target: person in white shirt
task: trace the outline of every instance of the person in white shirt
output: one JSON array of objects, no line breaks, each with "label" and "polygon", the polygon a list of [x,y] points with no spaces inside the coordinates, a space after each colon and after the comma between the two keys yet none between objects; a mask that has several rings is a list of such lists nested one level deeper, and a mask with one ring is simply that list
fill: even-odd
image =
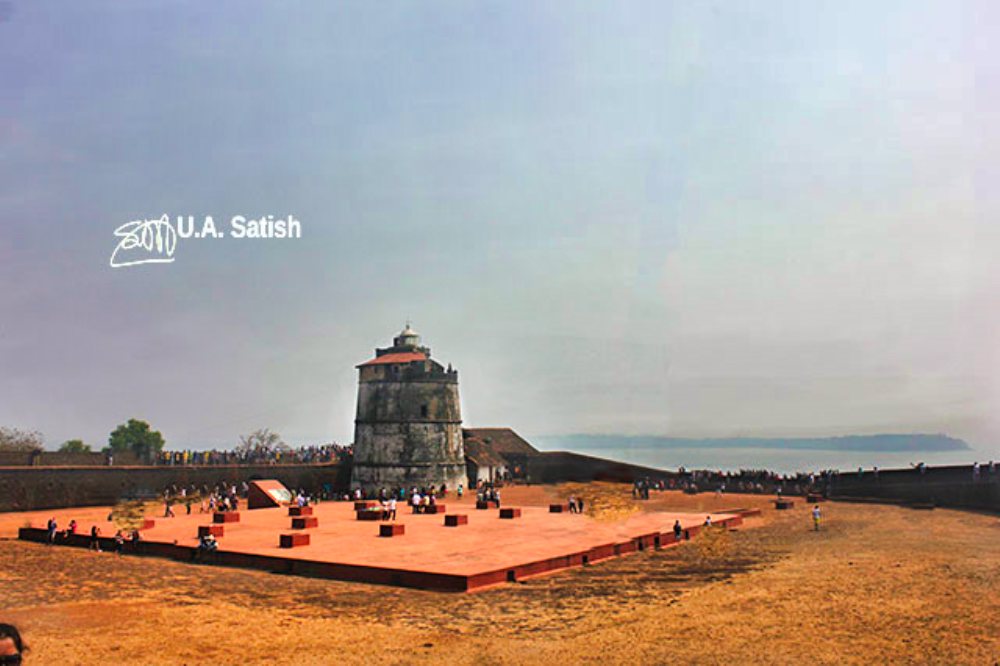
[{"label": "person in white shirt", "polygon": [[389,499],[388,504],[388,510],[389,516],[392,521],[395,521],[396,517],[396,505],[397,501],[394,497]]}]

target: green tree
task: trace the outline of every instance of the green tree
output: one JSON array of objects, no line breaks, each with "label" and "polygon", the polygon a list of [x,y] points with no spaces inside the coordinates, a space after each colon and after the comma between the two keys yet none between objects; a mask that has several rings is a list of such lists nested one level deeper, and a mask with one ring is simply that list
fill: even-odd
[{"label": "green tree", "polygon": [[131,418],[126,424],[119,425],[109,436],[109,445],[111,452],[116,453],[131,451],[139,458],[150,462],[155,455],[162,451],[164,444],[164,440],[160,432],[151,430],[150,426],[147,422]]},{"label": "green tree", "polygon": [[0,451],[11,452],[24,452],[41,451],[43,448],[43,436],[38,431],[25,431],[14,428],[6,427],[0,427]]},{"label": "green tree", "polygon": [[58,451],[62,453],[91,453],[92,451],[90,445],[86,444],[80,439],[73,439],[65,442],[61,445]]}]

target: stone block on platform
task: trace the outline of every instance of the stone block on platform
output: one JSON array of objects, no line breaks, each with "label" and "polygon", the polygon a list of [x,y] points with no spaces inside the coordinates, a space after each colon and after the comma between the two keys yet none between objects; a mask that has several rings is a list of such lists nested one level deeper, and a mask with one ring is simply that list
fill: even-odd
[{"label": "stone block on platform", "polygon": [[310,545],[310,535],[307,533],[298,533],[284,534],[280,535],[279,544],[280,548],[292,548],[306,546]]},{"label": "stone block on platform", "polygon": [[288,515],[292,517],[301,516],[306,516],[313,515],[313,506],[290,506],[288,509]]},{"label": "stone block on platform", "polygon": [[444,525],[446,526],[453,527],[468,524],[468,516],[464,514],[452,514],[445,516]]},{"label": "stone block on platform", "polygon": [[778,510],[786,510],[794,508],[794,501],[790,500],[775,500],[775,508]]},{"label": "stone block on platform", "polygon": [[549,513],[561,513],[568,512],[568,505],[564,504],[549,504]]},{"label": "stone block on platform", "polygon": [[314,516],[301,516],[292,518],[292,529],[305,529],[318,527],[318,518]]},{"label": "stone block on platform", "polygon": [[210,525],[203,525],[198,527],[198,536],[199,538],[207,536],[210,534],[214,537],[222,537],[224,534],[224,526],[220,524],[214,524]]},{"label": "stone block on platform", "polygon": [[359,511],[379,506],[379,502],[368,500],[361,501],[354,501],[354,510]]},{"label": "stone block on platform", "polygon": [[446,505],[442,504],[436,504],[425,507],[425,513],[430,514],[446,514]]},{"label": "stone block on platform", "polygon": [[521,517],[521,508],[501,508],[499,516],[502,519],[512,519]]},{"label": "stone block on platform", "polygon": [[213,523],[235,523],[240,521],[240,516],[239,512],[233,511],[228,511],[226,512],[215,512],[213,515]]},{"label": "stone block on platform", "polygon": [[405,526],[402,524],[391,523],[389,524],[384,524],[380,525],[379,536],[382,537],[393,537],[405,535]]},{"label": "stone block on platform", "polygon": [[381,520],[382,516],[382,512],[380,509],[374,510],[368,509],[370,510],[356,510],[356,517],[358,521],[374,521]]}]

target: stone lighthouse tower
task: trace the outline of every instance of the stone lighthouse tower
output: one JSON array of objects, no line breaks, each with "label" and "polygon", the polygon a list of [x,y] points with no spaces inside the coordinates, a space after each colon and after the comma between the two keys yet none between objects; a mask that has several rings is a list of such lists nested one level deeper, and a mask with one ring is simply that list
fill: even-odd
[{"label": "stone lighthouse tower", "polygon": [[358,366],[359,383],[354,444],[352,486],[372,491],[381,488],[439,486],[444,483],[452,491],[460,484],[467,485],[462,433],[457,371],[443,366],[430,358],[430,349],[421,345],[419,335],[408,325],[394,340],[391,347],[376,350],[374,358]]}]

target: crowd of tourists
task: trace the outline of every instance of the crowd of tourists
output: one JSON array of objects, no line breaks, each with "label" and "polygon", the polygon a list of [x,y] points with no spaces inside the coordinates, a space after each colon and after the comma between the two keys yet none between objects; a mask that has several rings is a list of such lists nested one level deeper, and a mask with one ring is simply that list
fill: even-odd
[{"label": "crowd of tourists", "polygon": [[330,443],[321,445],[314,445],[297,447],[261,445],[245,449],[197,451],[192,450],[170,451],[161,451],[155,459],[155,464],[171,466],[198,465],[301,464],[313,464],[342,462],[354,455],[352,446]]},{"label": "crowd of tourists", "polygon": [[[77,534],[78,524],[75,519],[71,519],[65,528],[61,530],[55,517],[51,517],[47,522],[46,544],[51,545],[69,541]],[[129,531],[126,537],[126,530],[118,529],[112,538],[112,549],[117,555],[122,555],[127,541],[136,544],[140,541],[140,531],[136,528]],[[97,552],[102,552],[101,542],[102,532],[98,525],[93,524],[89,530],[88,549]],[[112,515],[108,515],[108,520],[112,520]]]},{"label": "crowd of tourists", "polygon": [[733,492],[753,494],[779,494],[802,495],[825,490],[831,479],[839,473],[830,469],[816,473],[808,472],[792,474],[783,474],[763,469],[746,469],[728,472],[707,470],[687,470],[681,467],[677,474],[669,477],[654,479],[649,477],[638,479],[633,483],[632,496],[638,499],[649,499],[650,490],[680,490],[690,492],[714,491],[718,493]]},{"label": "crowd of tourists", "polygon": [[[342,495],[339,499],[346,500],[376,500],[381,503],[393,499],[412,505],[414,497],[420,498],[421,502],[447,497],[449,490],[446,483],[438,486],[432,485],[419,487],[413,486],[408,489],[404,487],[397,486],[392,488],[382,487],[377,490],[367,490],[360,487]],[[464,495],[465,490],[463,484],[458,484],[456,494],[460,500]]]}]

